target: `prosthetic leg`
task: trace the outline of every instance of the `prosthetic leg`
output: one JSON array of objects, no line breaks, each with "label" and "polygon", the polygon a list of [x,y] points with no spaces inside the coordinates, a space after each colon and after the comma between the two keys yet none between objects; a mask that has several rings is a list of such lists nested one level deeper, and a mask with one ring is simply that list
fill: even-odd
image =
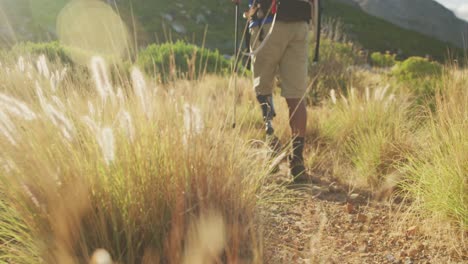
[{"label": "prosthetic leg", "polygon": [[258,94],[257,99],[260,104],[262,112],[264,123],[265,123],[266,135],[270,136],[274,135],[274,129],[272,125],[272,121],[276,114],[274,107],[272,95],[259,95]]},{"label": "prosthetic leg", "polygon": [[273,99],[272,95],[257,95],[257,99],[260,104],[262,112],[264,122],[265,126],[266,138],[268,145],[272,151],[272,157],[279,155],[281,149],[281,145],[278,138],[274,134],[275,131],[272,124],[272,121],[276,114],[273,102]]}]

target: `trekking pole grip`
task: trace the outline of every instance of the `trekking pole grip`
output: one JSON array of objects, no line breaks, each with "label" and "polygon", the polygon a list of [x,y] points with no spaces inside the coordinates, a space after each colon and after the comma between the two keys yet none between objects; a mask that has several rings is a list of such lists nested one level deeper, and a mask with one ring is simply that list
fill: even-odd
[{"label": "trekking pole grip", "polygon": [[234,81],[234,106],[233,121],[232,128],[234,129],[236,128],[237,102],[237,78],[238,70],[239,50],[238,43],[239,11],[240,0],[231,0],[235,5],[235,32],[234,39],[235,37],[234,44],[234,63],[233,67]]}]

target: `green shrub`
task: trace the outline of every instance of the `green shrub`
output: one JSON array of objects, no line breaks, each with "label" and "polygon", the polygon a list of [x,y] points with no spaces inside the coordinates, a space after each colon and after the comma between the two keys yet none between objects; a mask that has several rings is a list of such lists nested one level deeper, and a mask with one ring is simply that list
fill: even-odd
[{"label": "green shrub", "polygon": [[68,64],[72,65],[73,63],[68,50],[57,42],[47,42],[39,43],[28,42],[24,43],[20,43],[13,46],[12,50],[14,54],[24,55],[26,54],[35,56],[44,54],[49,60],[55,62],[59,62],[63,64]]},{"label": "green shrub", "polygon": [[310,46],[309,59],[309,73],[312,80],[314,80],[313,87],[309,95],[312,102],[317,103],[329,94],[329,89],[336,89],[345,93],[350,87],[352,81],[355,76],[350,68],[354,65],[362,64],[365,60],[363,55],[353,43],[345,43],[337,42],[326,38],[322,40],[320,51],[320,60],[318,64],[313,64],[313,59],[315,46]]},{"label": "green shrub", "polygon": [[436,77],[442,75],[442,65],[436,62],[432,62],[427,59],[420,57],[410,57],[394,68],[392,73],[401,81],[410,81],[428,77]]},{"label": "green shrub", "polygon": [[416,104],[421,105],[428,106],[430,109],[435,110],[435,96],[437,88],[441,85],[441,81],[443,70],[443,66],[436,62],[432,62],[427,59],[420,57],[411,57],[406,60],[396,65],[392,70],[392,74],[400,84],[407,87],[416,98]]},{"label": "green shrub", "polygon": [[[350,42],[345,43],[339,42],[334,41],[330,39],[324,39],[321,41],[320,52],[320,61],[325,64],[331,60],[336,61],[345,66],[350,66],[358,64],[363,61],[362,55],[354,44]],[[310,51],[309,59],[312,63],[314,53]],[[310,48],[316,48],[313,44]]]},{"label": "green shrub", "polygon": [[88,65],[92,57],[97,55],[104,58],[109,63],[115,65],[119,65],[123,62],[128,62],[128,60],[124,58],[110,54],[97,54],[91,51],[75,47],[67,46],[63,45],[55,41],[53,42],[40,42],[38,43],[28,42],[16,44],[11,51],[14,56],[31,56],[35,57],[41,55],[45,55],[49,61],[61,64],[73,66],[77,65],[86,66]]},{"label": "green shrub", "polygon": [[395,59],[396,56],[397,55],[388,53],[388,52],[384,54],[379,52],[375,52],[371,54],[371,62],[373,66],[380,67],[392,67],[396,64],[396,60]]},{"label": "green shrub", "polygon": [[185,77],[191,79],[198,78],[201,74],[210,73],[224,73],[229,71],[230,65],[230,61],[224,58],[219,52],[201,48],[195,45],[189,44],[182,41],[179,41],[175,43],[166,43],[158,45],[154,44],[149,46],[138,54],[138,64],[148,73],[156,73],[161,75],[162,79],[166,81],[170,78]]}]

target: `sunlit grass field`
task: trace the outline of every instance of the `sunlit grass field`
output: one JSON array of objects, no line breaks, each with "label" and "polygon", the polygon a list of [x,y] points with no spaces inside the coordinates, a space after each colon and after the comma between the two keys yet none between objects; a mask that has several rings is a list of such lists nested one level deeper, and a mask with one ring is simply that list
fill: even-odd
[{"label": "sunlit grass field", "polygon": [[[39,56],[33,59],[21,57],[2,62],[0,101],[0,142],[1,146],[0,189],[0,261],[7,263],[88,263],[94,251],[100,248],[106,249],[114,259],[122,263],[262,263],[264,236],[259,215],[262,209],[274,203],[287,201],[287,190],[269,183],[267,148],[262,145],[262,123],[248,78],[239,78],[237,128],[232,128],[233,89],[231,76],[207,76],[191,81],[181,79],[167,84],[157,82],[133,66],[126,71],[112,71],[103,59],[94,56],[89,71],[77,71]],[[453,67],[447,67],[435,99],[436,109],[414,104],[414,98],[404,86],[354,87],[346,92],[331,90],[330,95],[321,105],[309,108],[307,165],[313,173],[325,173],[345,184],[370,190],[377,195],[387,192],[408,197],[418,212],[424,212],[425,217],[449,221],[462,232],[467,229],[467,106],[466,73]],[[288,140],[286,105],[276,96],[280,115],[275,121],[283,141]]]},{"label": "sunlit grass field", "polygon": [[[230,59],[208,49],[181,42],[137,48],[123,23],[106,23],[107,18],[120,19],[108,5],[93,2],[96,14],[103,11],[103,21],[91,21],[88,28],[76,26],[77,34],[68,34],[67,25],[73,18],[63,16],[66,35],[59,42],[35,44],[21,43],[0,52],[0,263],[110,263],[111,258],[117,263],[264,263],[270,230],[263,213],[274,205],[296,206],[291,194],[291,179],[279,183],[270,169],[280,160],[271,158],[271,151],[264,142],[263,120],[253,89],[250,73],[243,66],[237,77],[232,71]],[[338,29],[327,34],[322,42],[320,64],[310,63],[310,89],[305,98],[308,103],[306,165],[311,175],[346,187],[345,193],[361,190],[370,194],[370,199],[394,202],[398,200],[416,221],[433,223],[426,236],[443,234],[460,255],[464,254],[468,224],[468,71],[455,65],[435,63],[423,58],[413,58],[404,62],[391,61],[392,69],[367,66],[368,59],[356,44],[339,42],[332,37],[341,34]],[[290,136],[286,103],[275,90],[274,98],[278,115],[274,121],[275,128],[285,148],[282,154],[288,156]],[[92,42],[85,42],[89,27],[93,29]],[[85,5],[75,10],[86,13],[90,9]]]},{"label": "sunlit grass field", "polygon": [[173,263],[204,263],[224,260],[230,263],[239,263],[243,259],[260,262],[262,237],[257,211],[260,205],[282,199],[279,195],[262,187],[266,176],[267,161],[261,149],[253,148],[254,142],[241,135],[241,130],[253,129],[244,126],[238,129],[231,129],[230,104],[220,98],[231,98],[228,79],[213,77],[197,82],[178,81],[172,85],[162,86],[148,80],[136,67],[113,82],[103,59],[93,58],[91,80],[58,66],[54,67],[42,57],[38,61],[39,69],[31,65],[32,61],[20,59],[17,64],[2,66],[1,78],[4,85],[1,92],[1,195],[0,260],[6,263],[79,263],[88,262],[93,251],[99,248],[106,248],[116,260],[125,263],[155,263],[159,261]]}]

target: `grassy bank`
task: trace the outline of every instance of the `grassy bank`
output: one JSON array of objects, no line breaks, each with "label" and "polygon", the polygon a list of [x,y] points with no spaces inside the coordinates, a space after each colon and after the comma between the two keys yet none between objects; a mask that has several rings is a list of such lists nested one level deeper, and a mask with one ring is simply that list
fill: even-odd
[{"label": "grassy bank", "polygon": [[[0,163],[1,194],[0,263],[78,263],[89,262],[91,254],[98,248],[106,248],[117,261],[125,263],[191,263],[197,259],[204,261],[223,260],[230,264],[245,261],[261,263],[261,224],[257,220],[258,205],[276,200],[277,195],[269,194],[262,187],[266,173],[267,164],[262,151],[254,148],[240,134],[240,130],[230,130],[229,106],[216,98],[231,97],[232,90],[218,88],[229,85],[227,80],[210,79],[195,85],[182,80],[166,87],[147,80],[139,70],[134,68],[127,79],[122,75],[122,82],[111,81],[104,60],[94,60],[91,73],[93,78],[91,85],[86,74],[71,77],[72,73],[64,74],[56,85],[50,85],[54,66],[45,61],[40,70],[24,68],[18,64],[10,65],[11,71],[2,70],[0,77],[3,84],[16,84],[1,86],[1,145]],[[215,105],[220,111],[212,111]],[[25,66],[33,62],[24,61]]]}]

